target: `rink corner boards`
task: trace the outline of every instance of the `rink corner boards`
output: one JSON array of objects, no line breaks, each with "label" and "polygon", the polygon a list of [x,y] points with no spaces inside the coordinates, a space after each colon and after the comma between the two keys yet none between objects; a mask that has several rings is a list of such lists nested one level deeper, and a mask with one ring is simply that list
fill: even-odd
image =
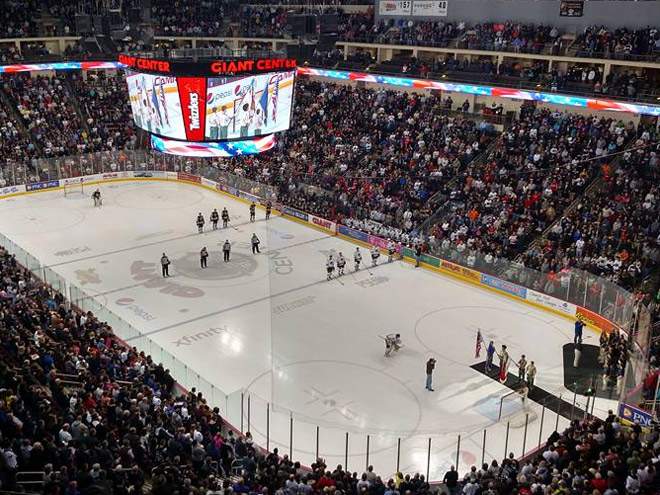
[{"label": "rink corner boards", "polygon": [[[101,185],[113,182],[150,181],[175,182],[197,186],[241,202],[248,205],[254,202],[260,210],[266,210],[259,197],[231,187],[221,185],[213,181],[191,174],[160,171],[162,172],[149,172],[139,176],[132,172],[116,172],[83,177],[81,182],[79,178],[0,188],[0,200],[23,195],[59,190],[77,181],[85,186]],[[518,294],[509,287],[516,284],[504,284],[492,283],[500,280],[485,274],[441,259],[424,255],[420,261],[420,268],[458,280],[495,293],[513,300],[562,317],[573,322],[577,316],[531,300]],[[343,234],[340,230],[353,230],[324,219],[290,207],[275,204],[272,211],[286,219],[365,248],[370,248],[376,244],[382,253],[386,253],[385,245],[372,243],[375,237],[366,235],[361,239]],[[596,314],[596,318],[586,318],[585,325],[596,333],[607,332],[618,326]],[[401,260],[409,264],[416,264],[413,251],[404,247],[401,253]]]}]

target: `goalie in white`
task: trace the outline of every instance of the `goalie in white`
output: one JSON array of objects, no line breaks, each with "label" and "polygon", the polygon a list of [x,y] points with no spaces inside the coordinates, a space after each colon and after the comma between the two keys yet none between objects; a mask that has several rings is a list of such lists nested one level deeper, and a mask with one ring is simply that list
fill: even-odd
[{"label": "goalie in white", "polygon": [[403,346],[399,332],[395,334],[388,334],[384,337],[385,345],[385,357],[390,357],[394,353],[399,351]]}]

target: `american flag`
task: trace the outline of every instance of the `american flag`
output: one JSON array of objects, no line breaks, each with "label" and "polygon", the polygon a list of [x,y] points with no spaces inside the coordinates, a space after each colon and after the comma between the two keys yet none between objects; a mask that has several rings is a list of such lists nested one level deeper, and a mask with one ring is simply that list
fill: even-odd
[{"label": "american flag", "polygon": [[168,154],[201,157],[228,157],[257,154],[275,147],[275,137],[273,134],[255,139],[239,141],[207,143],[187,142],[166,139],[151,135],[151,142],[152,148],[157,151]]},{"label": "american flag", "polygon": [[279,97],[279,84],[283,77],[280,73],[272,76],[268,84],[274,84],[271,100],[272,106],[272,119],[273,123],[276,123],[277,117],[277,105]]},{"label": "american flag", "polygon": [[482,334],[481,333],[479,329],[477,332],[475,351],[475,358],[477,358],[480,356],[480,352],[483,342]]}]

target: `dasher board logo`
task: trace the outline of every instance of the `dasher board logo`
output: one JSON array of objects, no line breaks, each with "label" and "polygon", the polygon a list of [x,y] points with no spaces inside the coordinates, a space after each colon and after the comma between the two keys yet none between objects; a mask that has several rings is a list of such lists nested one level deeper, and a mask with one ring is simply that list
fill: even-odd
[{"label": "dasher board logo", "polygon": [[619,416],[624,420],[628,421],[632,423],[637,423],[643,427],[650,427],[653,423],[653,419],[651,414],[645,411],[630,405],[623,403],[621,403],[619,407]]}]

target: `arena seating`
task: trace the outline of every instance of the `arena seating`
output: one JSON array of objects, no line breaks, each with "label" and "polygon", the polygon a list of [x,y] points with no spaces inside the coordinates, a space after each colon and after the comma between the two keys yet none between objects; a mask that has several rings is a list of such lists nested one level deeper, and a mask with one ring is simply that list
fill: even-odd
[{"label": "arena seating", "polygon": [[[428,228],[428,248],[493,273],[499,257],[550,273],[569,267],[581,268],[635,291],[658,265],[659,206],[658,135],[643,125],[636,127],[613,120],[523,106],[518,117],[499,135],[483,115],[473,115],[461,102],[303,80],[298,81],[293,129],[283,136],[276,151],[223,164],[231,172],[276,186],[284,203],[411,246],[425,238],[420,231]],[[195,390],[180,397],[168,370],[115,339],[110,329],[91,314],[81,314],[0,249],[0,441],[1,447],[0,490],[22,489],[15,476],[24,471],[40,472],[43,493],[138,493],[147,487],[154,493],[208,493],[423,495],[432,490],[422,475],[381,478],[370,469],[362,476],[318,462],[309,470],[276,452],[264,454],[246,437],[235,434]],[[123,77],[91,74],[87,77],[61,76],[29,78],[19,75],[3,76],[0,115],[0,187],[18,181],[9,164],[23,164],[28,179],[31,159],[136,146]],[[521,461],[509,458],[469,471],[452,493],[519,494],[657,494],[660,440],[657,431],[642,439],[638,427],[624,428],[612,417],[574,421],[567,431],[553,433],[538,454]],[[373,26],[369,15],[342,16],[340,31],[342,39],[440,45],[453,41],[488,50],[540,51],[552,48],[561,33],[549,26],[437,24],[419,23],[409,26]],[[637,31],[587,29],[576,41],[579,56],[658,56],[658,33],[652,29]],[[220,35],[226,27],[209,16],[211,4],[187,1],[153,3],[166,34]],[[647,82],[631,74],[611,73],[608,79],[576,65],[565,74],[538,72],[536,76],[563,85],[587,82],[594,92],[634,97]],[[4,36],[30,36],[38,27],[12,1],[2,13]],[[243,23],[241,30],[260,36],[281,34],[287,19],[281,8]],[[448,61],[429,66],[406,61],[407,73],[448,72],[495,73],[492,63],[481,61],[459,67]],[[656,322],[659,317],[660,295],[646,294]],[[316,55],[329,64],[345,63],[340,52]],[[348,63],[371,65],[369,55],[354,54]],[[234,460],[244,466],[240,476],[230,477]],[[16,62],[18,54],[7,48],[0,55]],[[501,67],[499,71],[524,77],[517,68]],[[656,339],[651,359],[660,355],[660,346]],[[56,14],[63,8],[53,1],[49,11]],[[86,57],[82,48],[70,54]],[[607,155],[628,149],[616,158]]]}]

